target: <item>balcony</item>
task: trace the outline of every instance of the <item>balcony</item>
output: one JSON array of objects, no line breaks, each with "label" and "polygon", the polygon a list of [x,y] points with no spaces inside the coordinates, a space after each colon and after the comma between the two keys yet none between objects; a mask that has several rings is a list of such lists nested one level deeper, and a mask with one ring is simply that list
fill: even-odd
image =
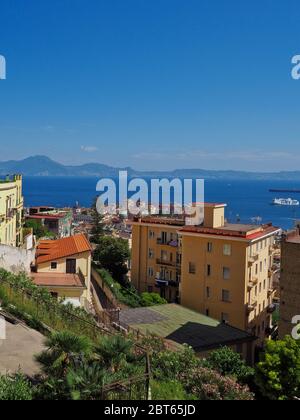
[{"label": "balcony", "polygon": [[254,277],[252,278],[251,279],[248,284],[248,291],[251,291],[253,288],[254,287],[258,284],[258,278]]},{"label": "balcony", "polygon": [[249,257],[248,261],[248,265],[250,266],[252,265],[259,260],[259,254],[257,254],[259,253],[255,254]]},{"label": "balcony", "polygon": [[160,265],[164,265],[174,267],[176,267],[176,262],[168,260],[164,260],[164,259],[159,258],[157,259],[156,260],[156,264]]},{"label": "balcony", "polygon": [[164,279],[157,279],[155,280],[156,282],[156,287],[167,287],[169,285],[169,281]]},{"label": "balcony", "polygon": [[267,307],[267,311],[269,314],[273,314],[276,310],[276,306],[275,304],[271,304]]},{"label": "balcony", "polygon": [[247,308],[247,313],[249,314],[255,310],[257,306],[257,301],[256,299],[252,299],[250,303],[248,303]]},{"label": "balcony", "polygon": [[179,246],[179,241],[177,240],[168,241],[164,241],[162,238],[158,238],[156,242],[157,242],[157,245],[169,246],[173,248],[178,248]]}]

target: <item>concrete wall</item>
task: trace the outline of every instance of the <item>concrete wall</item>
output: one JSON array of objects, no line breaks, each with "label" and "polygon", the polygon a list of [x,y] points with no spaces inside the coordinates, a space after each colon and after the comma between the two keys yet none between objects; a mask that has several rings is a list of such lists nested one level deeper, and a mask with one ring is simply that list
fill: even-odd
[{"label": "concrete wall", "polygon": [[30,268],[31,264],[35,259],[35,250],[26,250],[5,245],[0,244],[0,268],[1,268],[16,274],[22,272],[30,273],[31,269]]}]

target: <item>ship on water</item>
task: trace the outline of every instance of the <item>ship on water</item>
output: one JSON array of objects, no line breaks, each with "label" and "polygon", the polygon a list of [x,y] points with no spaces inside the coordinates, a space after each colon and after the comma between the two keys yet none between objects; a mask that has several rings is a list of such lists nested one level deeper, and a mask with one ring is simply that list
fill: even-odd
[{"label": "ship on water", "polygon": [[290,198],[274,198],[271,204],[273,205],[280,206],[299,206],[300,204],[300,202],[297,200]]},{"label": "ship on water", "polygon": [[274,192],[289,193],[300,193],[300,189],[269,189],[269,192]]}]

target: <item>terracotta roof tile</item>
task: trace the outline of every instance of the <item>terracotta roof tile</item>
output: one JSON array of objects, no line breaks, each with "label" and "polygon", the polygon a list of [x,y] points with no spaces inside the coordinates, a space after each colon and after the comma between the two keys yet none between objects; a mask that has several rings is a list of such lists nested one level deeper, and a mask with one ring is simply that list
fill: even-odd
[{"label": "terracotta roof tile", "polygon": [[37,264],[53,261],[86,252],[91,252],[92,248],[90,243],[84,234],[80,234],[73,236],[57,240],[45,240],[40,242],[37,248],[36,261]]}]

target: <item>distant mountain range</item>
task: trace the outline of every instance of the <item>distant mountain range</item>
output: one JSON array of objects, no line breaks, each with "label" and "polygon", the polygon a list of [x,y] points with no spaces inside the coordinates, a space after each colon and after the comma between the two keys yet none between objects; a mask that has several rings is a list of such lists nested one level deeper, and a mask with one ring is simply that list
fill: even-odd
[{"label": "distant mountain range", "polygon": [[161,172],[157,171],[137,171],[129,167],[125,168],[117,168],[98,163],[92,163],[76,166],[67,166],[54,161],[45,156],[34,156],[18,161],[12,161],[0,162],[0,175],[4,176],[8,174],[20,174],[27,176],[80,177],[117,177],[120,170],[127,170],[130,177],[136,176],[141,177],[172,177],[199,178],[221,180],[277,180],[300,181],[300,171],[264,173],[262,172],[246,172],[240,171],[218,170],[188,169],[180,169],[172,171]]}]

